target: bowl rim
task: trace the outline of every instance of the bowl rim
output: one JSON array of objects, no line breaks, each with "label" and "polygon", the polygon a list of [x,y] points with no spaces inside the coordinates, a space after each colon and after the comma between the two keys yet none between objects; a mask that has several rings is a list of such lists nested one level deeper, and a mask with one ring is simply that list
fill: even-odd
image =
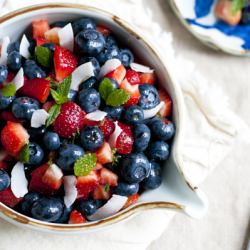
[{"label": "bowl rim", "polygon": [[[44,231],[67,232],[74,232],[88,230],[90,229],[95,230],[120,222],[130,217],[139,211],[143,211],[151,209],[170,209],[182,211],[186,208],[182,205],[171,202],[161,202],[153,201],[151,202],[147,202],[135,204],[127,208],[112,216],[99,221],[82,224],[58,224],[40,221],[27,216],[16,211],[0,202],[0,214],[4,218],[29,227],[35,227]],[[166,74],[168,74],[174,88],[176,96],[179,116],[183,117],[183,107],[184,107],[182,94],[179,85],[175,84],[174,77],[164,63],[164,60],[159,52],[151,42],[144,38],[141,32],[132,25],[128,23],[116,15],[104,10],[94,7],[82,4],[57,3],[53,4],[48,4],[39,4],[26,7],[13,11],[1,17],[0,18],[0,25],[5,22],[20,15],[44,9],[53,8],[80,9],[84,11],[90,11],[111,19],[129,33],[133,36],[142,41],[147,48],[152,52],[160,63],[161,63]],[[187,179],[179,166],[181,166],[182,161],[179,156],[180,132],[175,141],[175,149],[172,153],[174,158],[177,163],[178,169],[190,189],[196,193],[198,187],[194,187]]]}]

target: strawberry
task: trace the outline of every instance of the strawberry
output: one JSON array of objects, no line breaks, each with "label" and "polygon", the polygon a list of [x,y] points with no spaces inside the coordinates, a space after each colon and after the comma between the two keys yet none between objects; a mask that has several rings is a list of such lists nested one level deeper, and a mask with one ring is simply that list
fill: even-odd
[{"label": "strawberry", "polygon": [[92,194],[94,200],[107,200],[111,197],[111,193],[110,191],[106,192],[108,191],[105,191],[105,185],[98,185],[95,189]]},{"label": "strawberry", "polygon": [[42,103],[46,102],[47,99],[50,93],[50,81],[45,79],[37,78],[38,79],[26,80],[24,84],[24,85],[19,91],[19,92],[21,95],[31,97],[36,99],[40,102]]},{"label": "strawberry", "polygon": [[58,190],[61,186],[63,181],[63,174],[61,169],[54,164],[50,166],[49,166],[44,174],[42,178],[42,182],[49,186],[50,188],[54,190]]},{"label": "strawberry", "polygon": [[141,82],[139,73],[131,69],[128,69],[126,73],[126,76],[125,77],[130,84],[133,85],[139,84]]},{"label": "strawberry", "polygon": [[23,198],[16,198],[11,190],[11,188],[9,188],[1,192],[0,193],[0,202],[1,202],[6,205],[12,208],[16,206],[22,199]]},{"label": "strawberry", "polygon": [[34,20],[32,23],[32,29],[33,37],[34,39],[39,38],[45,37],[44,36],[45,32],[49,30],[49,27],[48,20],[44,19],[40,20]]},{"label": "strawberry", "polygon": [[129,196],[127,201],[124,206],[123,209],[125,209],[130,206],[134,204],[138,201],[139,197],[139,195],[137,192],[136,194]]},{"label": "strawberry", "polygon": [[115,129],[115,125],[113,121],[112,120],[108,118],[104,118],[103,122],[102,120],[101,123],[100,122],[99,127],[102,131],[104,136],[107,137],[108,137],[113,133]]},{"label": "strawberry", "polygon": [[99,178],[96,172],[97,171],[92,171],[89,175],[85,176],[81,176],[77,178],[77,182],[76,185],[78,192],[78,198],[80,198],[87,199],[90,192],[91,192],[97,187],[99,182]]},{"label": "strawberry", "polygon": [[43,37],[38,37],[34,40],[36,40],[36,44],[37,46],[41,46],[46,43],[47,43],[46,39]]},{"label": "strawberry", "polygon": [[110,34],[110,30],[104,26],[100,25],[97,25],[96,30],[101,33],[104,35],[102,36],[106,36],[105,37],[109,35]]},{"label": "strawberry", "polygon": [[114,156],[113,154],[110,146],[109,143],[105,142],[104,143],[101,148],[99,148],[96,152],[97,162],[101,164],[105,164],[110,163],[113,161]]},{"label": "strawberry", "polygon": [[15,74],[9,71],[8,74],[7,78],[5,82],[8,83],[13,82],[11,81],[15,78]]},{"label": "strawberry", "polygon": [[0,116],[1,118],[2,119],[6,121],[10,121],[16,123],[22,123],[22,121],[16,118],[11,111],[3,111]]},{"label": "strawberry", "polygon": [[25,129],[21,124],[8,121],[7,123],[2,130],[1,135],[1,142],[6,151],[11,155],[15,156],[19,153],[23,146],[27,144],[29,140],[29,135]]},{"label": "strawberry", "polygon": [[121,85],[121,83],[123,80],[126,74],[126,70],[124,66],[122,65],[121,65],[114,70],[107,74],[106,77],[111,78],[117,81],[119,85],[120,83]]},{"label": "strawberry", "polygon": [[161,117],[166,117],[170,115],[172,111],[172,101],[170,97],[167,93],[163,88],[160,88],[158,91],[160,99],[160,100],[164,102],[164,106],[161,109],[159,113],[160,113]]},{"label": "strawberry", "polygon": [[107,184],[111,186],[117,186],[118,184],[118,176],[116,174],[109,170],[105,168],[102,168],[100,171],[100,184],[104,185]]},{"label": "strawberry", "polygon": [[132,85],[126,80],[128,79],[124,79],[121,84],[120,87],[120,88],[125,90],[130,94],[130,98],[125,105],[126,106],[136,105],[138,102],[140,98],[139,86],[138,84],[136,85]]},{"label": "strawberry", "polygon": [[140,76],[140,83],[143,84],[153,84],[151,85],[155,84],[156,80],[156,77],[154,73],[141,73]]},{"label": "strawberry", "polygon": [[56,80],[60,82],[61,81],[68,76],[74,71],[77,66],[77,60],[73,53],[69,50],[65,48],[58,46],[56,46],[54,54],[54,64],[56,76]]},{"label": "strawberry", "polygon": [[8,168],[8,164],[4,161],[0,161],[0,170],[7,170]]},{"label": "strawberry", "polygon": [[93,170],[96,171],[97,171],[103,168],[102,164],[98,163],[97,163]]},{"label": "strawberry", "polygon": [[55,27],[45,32],[44,35],[45,38],[48,43],[59,44],[59,38],[58,33],[61,28]]},{"label": "strawberry", "polygon": [[47,102],[43,104],[42,108],[47,112],[49,112],[50,108],[56,103],[53,101],[47,101]]},{"label": "strawberry", "polygon": [[68,223],[69,224],[78,224],[85,223],[86,221],[86,220],[81,213],[76,210],[74,210],[70,213],[70,217]]},{"label": "strawberry", "polygon": [[76,103],[72,102],[67,102],[62,105],[60,114],[59,115],[56,119],[53,126],[54,131],[64,138],[69,138],[80,129],[83,127],[84,123],[84,119],[85,113]]}]

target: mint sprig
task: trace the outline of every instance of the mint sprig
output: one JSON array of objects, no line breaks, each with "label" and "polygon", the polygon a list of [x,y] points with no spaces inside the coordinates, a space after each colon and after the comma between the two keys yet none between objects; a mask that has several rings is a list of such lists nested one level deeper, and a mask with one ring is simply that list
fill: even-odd
[{"label": "mint sprig", "polygon": [[116,89],[109,94],[107,99],[106,102],[107,105],[115,107],[118,106],[125,104],[130,98],[130,94],[126,91],[122,89]]},{"label": "mint sprig", "polygon": [[24,163],[28,163],[30,158],[29,149],[29,144],[26,144],[21,150],[19,154],[20,161]]},{"label": "mint sprig", "polygon": [[54,104],[50,109],[48,113],[49,115],[48,119],[46,121],[46,127],[47,127],[54,123],[54,122],[60,113],[61,109],[61,105],[57,104]]},{"label": "mint sprig", "polygon": [[35,57],[37,61],[41,66],[46,67],[50,67],[52,63],[53,59],[53,56],[52,51],[45,47],[41,46],[37,46],[35,49]]},{"label": "mint sprig", "polygon": [[110,79],[108,78],[104,78],[100,84],[99,87],[99,93],[102,98],[106,101],[109,95],[114,89],[114,88]]},{"label": "mint sprig", "polygon": [[87,176],[94,168],[96,164],[97,160],[96,154],[92,153],[88,153],[78,159],[74,164],[74,174],[77,176]]},{"label": "mint sprig", "polygon": [[110,190],[110,185],[108,184],[107,183],[104,187],[104,191],[107,192],[111,191]]},{"label": "mint sprig", "polygon": [[243,9],[242,8],[246,5],[247,1],[248,0],[232,0],[232,13],[235,14],[239,11]]},{"label": "mint sprig", "polygon": [[14,96],[16,92],[16,85],[12,83],[9,83],[3,87],[0,91],[0,93],[3,95],[1,96],[9,97]]}]

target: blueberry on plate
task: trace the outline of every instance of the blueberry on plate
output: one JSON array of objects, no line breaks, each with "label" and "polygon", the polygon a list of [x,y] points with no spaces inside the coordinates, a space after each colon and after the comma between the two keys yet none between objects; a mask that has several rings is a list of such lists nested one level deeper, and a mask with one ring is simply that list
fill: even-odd
[{"label": "blueberry on plate", "polygon": [[123,49],[121,50],[120,51],[120,56],[119,56],[123,65],[126,67],[129,67],[131,63],[135,62],[134,61],[134,57],[132,52],[128,49]]},{"label": "blueberry on plate", "polygon": [[108,35],[105,39],[106,44],[105,47],[117,46],[117,42],[115,38],[111,35]]},{"label": "blueberry on plate", "polygon": [[159,164],[153,161],[151,161],[150,164],[151,166],[149,176],[145,178],[142,182],[142,187],[145,189],[155,189],[159,187],[161,185],[162,181],[162,172],[161,168]]},{"label": "blueberry on plate", "polygon": [[11,96],[9,97],[3,96],[0,92],[0,110],[2,110],[8,108],[11,104],[15,98],[15,96]]},{"label": "blueberry on plate", "polygon": [[31,55],[32,54],[33,56],[35,49],[36,45],[36,41],[33,39],[28,39],[30,44],[30,45],[28,49]]},{"label": "blueberry on plate", "polygon": [[157,106],[160,102],[160,100],[159,95],[157,90],[154,86],[147,84],[143,84],[139,86],[139,89],[141,96],[139,100],[138,105],[143,109],[151,109]]},{"label": "blueberry on plate", "polygon": [[59,219],[54,222],[54,223],[65,224],[65,223],[67,224],[69,220],[70,214],[71,213],[73,209],[71,205],[71,207],[67,207],[64,205],[62,214]]},{"label": "blueberry on plate", "polygon": [[8,73],[7,67],[4,65],[0,65],[0,85],[2,83],[7,79]]},{"label": "blueberry on plate", "polygon": [[89,150],[91,151],[96,150],[102,146],[104,142],[104,137],[103,132],[99,128],[95,126],[91,127],[90,126],[85,128],[81,131],[80,139],[81,137],[81,142],[84,148],[84,149]]},{"label": "blueberry on plate", "polygon": [[75,42],[80,51],[80,52],[85,53],[92,56],[98,55],[104,48],[105,44],[105,40],[102,34],[99,31],[89,29],[84,31],[79,32],[75,38]]},{"label": "blueberry on plate", "polygon": [[104,107],[103,111],[104,111],[109,114],[107,116],[112,118],[116,120],[120,120],[121,117],[123,113],[124,109],[124,107],[122,106],[113,107],[111,106],[108,106]]},{"label": "blueberry on plate", "polygon": [[10,177],[6,171],[2,170],[0,170],[0,192],[6,190],[10,185]]},{"label": "blueberry on plate", "polygon": [[130,196],[134,194],[138,193],[139,189],[139,184],[137,183],[130,184],[125,182],[120,182],[119,181],[118,186],[117,186],[113,189],[113,193],[118,195],[125,196]]},{"label": "blueberry on plate", "polygon": [[85,153],[83,149],[79,146],[74,144],[67,144],[63,146],[62,146],[59,151],[59,155],[57,160],[56,162],[61,169],[65,171],[70,171],[73,169],[73,165],[78,158],[82,157]]},{"label": "blueberry on plate", "polygon": [[22,57],[20,53],[16,51],[14,51],[10,53],[7,58],[7,65],[9,69],[13,71],[17,71],[21,68],[22,64]]},{"label": "blueberry on plate", "polygon": [[26,97],[17,97],[13,102],[12,107],[12,111],[15,117],[19,119],[23,119],[30,120],[34,111],[39,109],[39,102],[36,100],[32,98]]},{"label": "blueberry on plate", "polygon": [[40,141],[42,137],[46,131],[46,127],[44,126],[42,126],[38,128],[31,128],[33,127],[27,128],[27,131],[30,137],[30,140],[33,140]]},{"label": "blueberry on plate", "polygon": [[94,30],[96,29],[96,25],[94,21],[89,18],[82,18],[77,20],[72,23],[72,27],[75,35],[79,33],[81,31],[83,31],[89,29],[94,29]]},{"label": "blueberry on plate", "polygon": [[166,160],[169,156],[169,146],[166,142],[162,141],[156,141],[149,145],[148,149],[147,150],[147,154],[149,158],[149,159],[153,160],[160,161]]},{"label": "blueberry on plate", "polygon": [[137,124],[139,125],[135,125],[133,129],[134,141],[134,143],[133,148],[135,152],[141,152],[145,150],[147,148],[151,138],[151,132],[147,125],[143,124]]},{"label": "blueberry on plate", "polygon": [[61,200],[56,198],[51,197],[47,198],[48,197],[43,197],[33,203],[31,211],[31,216],[34,218],[42,221],[53,222],[57,221],[61,216],[63,212],[63,208],[64,206]]},{"label": "blueberry on plate", "polygon": [[100,71],[100,65],[98,61],[95,57],[83,56],[85,57],[81,57],[78,64],[80,65],[88,62],[91,62],[93,66],[94,70],[95,77],[96,75],[97,77]]},{"label": "blueberry on plate", "polygon": [[89,89],[80,91],[78,98],[79,99],[79,103],[82,109],[87,113],[93,112],[97,110],[100,106],[101,102],[100,94],[95,89],[91,88]]},{"label": "blueberry on plate", "polygon": [[9,54],[14,51],[19,52],[20,46],[20,42],[18,41],[14,42],[13,42],[8,45],[7,49],[7,53]]},{"label": "blueberry on plate", "polygon": [[34,203],[34,202],[38,201],[41,197],[41,195],[40,194],[35,192],[31,192],[31,193],[26,194],[23,199],[21,205],[21,210],[24,214],[29,215],[30,215],[32,206]]},{"label": "blueberry on plate", "polygon": [[50,132],[50,131],[44,134],[43,140],[44,144],[47,149],[52,151],[56,150],[60,148],[60,138],[58,134],[54,132]]},{"label": "blueberry on plate", "polygon": [[56,27],[61,28],[65,27],[69,22],[65,21],[57,21],[55,22],[50,25],[52,29],[53,28]]},{"label": "blueberry on plate", "polygon": [[135,125],[136,124],[142,123],[144,119],[144,115],[143,110],[140,106],[134,105],[133,106],[129,106],[125,111],[124,113],[124,117],[125,121],[129,124]]},{"label": "blueberry on plate", "polygon": [[78,211],[82,213],[85,217],[89,216],[95,213],[97,209],[97,204],[95,200],[90,199],[88,200],[80,200],[78,206]]},{"label": "blueberry on plate", "polygon": [[68,99],[68,101],[70,101],[75,102],[75,101],[77,98],[78,91],[77,91],[70,89],[68,93],[68,97],[67,95]]},{"label": "blueberry on plate", "polygon": [[41,46],[49,49],[49,50],[54,51],[55,49],[55,44],[51,43],[46,43]]},{"label": "blueberry on plate", "polygon": [[29,162],[28,160],[27,164],[32,165],[39,165],[42,161],[44,157],[44,152],[40,145],[36,144],[38,143],[31,142],[30,144],[29,142]]},{"label": "blueberry on plate", "polygon": [[120,59],[120,57],[119,48],[115,45],[111,45],[113,46],[105,46],[104,50],[100,53],[98,54],[97,58],[100,64],[103,65],[106,61],[111,59],[116,58]]},{"label": "blueberry on plate", "polygon": [[26,76],[30,79],[39,78],[45,78],[46,76],[45,70],[44,72],[41,68],[42,67],[39,67],[35,61],[31,60],[26,60],[23,67],[24,67],[24,72]]},{"label": "blueberry on plate", "polygon": [[140,153],[134,153],[136,154],[131,154],[125,157],[121,162],[121,177],[127,182],[131,184],[134,183],[138,183],[140,182],[148,176],[150,170],[150,166],[149,162],[147,158],[144,154]]},{"label": "blueberry on plate", "polygon": [[95,88],[95,87],[97,83],[97,78],[93,76],[91,77],[80,84],[79,89],[79,91],[84,90],[90,89],[91,88]]}]

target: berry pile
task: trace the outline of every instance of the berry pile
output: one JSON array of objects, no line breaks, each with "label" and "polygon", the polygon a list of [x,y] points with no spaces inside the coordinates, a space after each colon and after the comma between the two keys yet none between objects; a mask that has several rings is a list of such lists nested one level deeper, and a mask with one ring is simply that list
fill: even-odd
[{"label": "berry pile", "polygon": [[49,25],[48,20],[36,20],[32,22],[32,37],[23,35],[19,41],[10,42],[8,37],[3,38],[0,53],[0,126],[1,140],[0,163],[0,202],[26,215],[39,220],[56,223],[81,223],[102,218],[102,214],[111,215],[129,206],[137,201],[141,192],[159,187],[162,181],[161,175],[163,162],[169,158],[170,144],[175,132],[174,124],[170,120],[172,109],[172,101],[164,89],[156,85],[157,81],[154,71],[148,67],[134,62],[135,58],[130,50],[119,45],[117,40],[110,30],[88,18],[83,18],[70,23],[62,21]]}]

